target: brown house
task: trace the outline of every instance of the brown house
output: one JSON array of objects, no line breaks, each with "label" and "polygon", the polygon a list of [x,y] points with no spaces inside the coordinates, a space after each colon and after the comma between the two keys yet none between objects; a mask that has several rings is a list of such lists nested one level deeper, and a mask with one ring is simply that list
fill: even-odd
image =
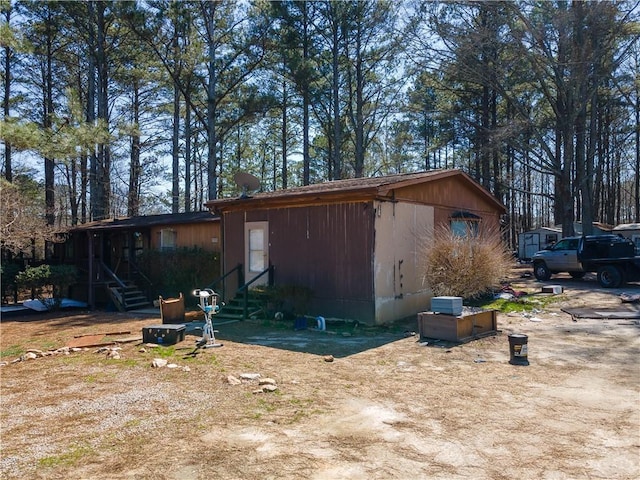
[{"label": "brown house", "polygon": [[[419,264],[420,249],[434,232],[435,225],[445,225],[465,231],[469,223],[481,222],[497,227],[506,208],[466,174],[457,170],[435,170],[426,172],[379,177],[342,180],[244,197],[208,201],[207,207],[222,218],[223,268],[226,273],[241,263],[244,267],[244,278],[248,281],[272,267],[275,284],[306,287],[313,291],[313,297],[306,314],[357,320],[369,323],[384,324],[428,309],[431,293],[423,286]],[[266,283],[268,276],[263,274],[257,283]]]},{"label": "brown house", "polygon": [[[66,242],[56,246],[56,254],[58,262],[75,264],[82,275],[81,282],[74,288],[73,299],[87,301],[92,307],[106,302],[109,288],[124,290],[124,285],[133,292],[129,295],[129,305],[124,305],[125,310],[150,301],[149,295],[140,284],[144,282],[144,274],[138,267],[136,260],[139,254],[146,250],[173,250],[183,248],[196,248],[212,252],[221,252],[219,217],[212,216],[209,212],[189,212],[176,214],[166,214],[132,217],[91,222],[70,229]],[[140,287],[137,291],[130,285],[135,284]],[[217,276],[218,272],[213,272],[212,277]]]}]

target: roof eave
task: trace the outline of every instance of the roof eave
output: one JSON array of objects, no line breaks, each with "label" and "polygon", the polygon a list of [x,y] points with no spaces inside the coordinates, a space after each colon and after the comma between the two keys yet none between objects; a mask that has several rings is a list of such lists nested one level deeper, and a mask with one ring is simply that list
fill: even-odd
[{"label": "roof eave", "polygon": [[317,204],[322,204],[342,202],[360,202],[371,201],[381,196],[378,193],[378,189],[374,187],[365,187],[367,188],[353,189],[342,191],[318,192],[313,192],[279,196],[275,197],[254,197],[212,200],[205,202],[205,206],[214,214],[221,214],[225,212],[249,209],[257,209],[287,207],[298,207],[309,206]]}]

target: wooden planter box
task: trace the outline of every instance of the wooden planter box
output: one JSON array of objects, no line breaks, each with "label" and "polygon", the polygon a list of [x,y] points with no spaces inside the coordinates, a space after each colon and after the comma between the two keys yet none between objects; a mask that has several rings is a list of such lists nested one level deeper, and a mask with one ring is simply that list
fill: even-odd
[{"label": "wooden planter box", "polygon": [[455,342],[463,342],[490,335],[495,335],[497,332],[497,311],[493,310],[463,314],[459,316],[455,316],[431,312],[424,312],[418,313],[418,326],[420,337],[430,338]]}]

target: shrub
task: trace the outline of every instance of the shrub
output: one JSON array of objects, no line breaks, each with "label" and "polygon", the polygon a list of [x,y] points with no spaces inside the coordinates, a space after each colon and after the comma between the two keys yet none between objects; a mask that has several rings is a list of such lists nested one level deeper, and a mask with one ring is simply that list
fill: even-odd
[{"label": "shrub", "polygon": [[148,250],[141,255],[138,262],[142,270],[151,281],[153,285],[153,296],[161,295],[165,297],[177,297],[181,291],[187,298],[194,289],[205,287],[220,277],[220,257],[219,253],[205,251],[197,248],[184,248],[176,250],[168,251]]},{"label": "shrub", "polygon": [[512,263],[512,256],[502,239],[499,232],[481,228],[477,235],[469,233],[465,236],[459,236],[455,234],[446,226],[435,230],[433,238],[423,249],[424,259],[422,263],[424,270],[424,282],[432,291],[435,296],[456,296],[468,299],[478,297],[499,285],[500,281],[506,277]]},{"label": "shrub", "polygon": [[302,316],[307,314],[308,305],[313,296],[313,292],[310,288],[298,285],[276,285],[272,286],[262,286],[255,289],[265,295],[267,299],[267,316],[271,317],[276,311],[280,311],[288,317]]},{"label": "shrub", "polygon": [[2,262],[0,266],[1,278],[0,276],[1,292],[3,299],[11,293],[15,293],[16,287],[16,278],[22,267],[20,263],[13,261],[7,261]]},{"label": "shrub", "polygon": [[[37,267],[28,267],[23,271],[16,275],[16,281],[19,286],[23,288],[32,289],[35,293],[36,298],[42,302],[50,310],[59,308],[62,300],[66,294],[70,285],[77,281],[77,271],[75,267],[70,265],[52,265],[44,264]],[[45,298],[44,291],[47,286],[52,286],[52,298]]]}]

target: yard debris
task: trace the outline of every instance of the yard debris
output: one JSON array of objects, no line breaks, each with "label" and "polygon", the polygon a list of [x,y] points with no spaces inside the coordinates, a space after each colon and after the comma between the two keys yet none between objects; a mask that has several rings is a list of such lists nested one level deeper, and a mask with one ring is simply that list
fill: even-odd
[{"label": "yard debris", "polygon": [[517,299],[522,297],[528,295],[528,292],[524,291],[514,290],[509,283],[503,283],[501,290],[502,291],[493,296],[496,299],[501,299],[510,300],[515,298]]},{"label": "yard debris", "polygon": [[253,391],[254,394],[258,394],[262,393],[273,392],[277,390],[279,388],[275,385],[271,385],[269,384],[267,385],[262,385],[260,389],[257,389]]},{"label": "yard debris", "polygon": [[166,359],[159,358],[155,358],[152,362],[152,367],[157,368],[161,368],[167,366],[168,362]]},{"label": "yard debris", "polygon": [[[23,354],[17,358],[11,361],[10,364],[13,364],[29,360],[56,355],[68,355],[72,352],[84,351],[84,349],[76,347],[76,348],[63,347],[53,350],[44,351],[37,349],[29,349]],[[5,365],[9,363],[4,362]]]},{"label": "yard debris", "polygon": [[329,363],[334,361],[334,359],[333,355],[326,355],[322,358],[324,358],[324,361]]},{"label": "yard debris", "polygon": [[535,316],[541,313],[543,313],[542,310],[537,309],[533,309],[530,311],[523,311],[521,315],[525,318],[530,318],[534,317],[535,319]]},{"label": "yard debris", "polygon": [[[112,338],[116,336],[130,335],[132,331],[119,331],[113,332],[96,333],[77,335],[67,342],[67,347],[95,347],[112,345],[116,343],[121,343],[125,341],[130,341],[129,339],[117,338]],[[136,341],[140,337],[135,337]]]},{"label": "yard debris", "polygon": [[95,353],[105,353],[107,354],[112,351],[117,351],[121,350],[121,347],[117,347],[105,346],[106,347],[102,347],[95,351]]},{"label": "yard debris", "polygon": [[269,377],[263,377],[258,373],[244,373],[239,375],[239,378],[233,375],[228,375],[226,379],[228,384],[233,385],[237,385],[254,382],[257,380],[260,388],[253,390],[252,393],[257,394],[276,391],[278,389],[276,380]]},{"label": "yard debris", "polygon": [[619,299],[620,298],[622,303],[640,303],[640,294],[631,294],[623,293],[619,295]]},{"label": "yard debris", "polygon": [[100,354],[105,354],[107,359],[112,359],[117,360],[121,358],[120,350],[121,351],[121,347],[113,346],[106,346],[98,349],[93,353]]},{"label": "yard debris", "polygon": [[97,335],[105,336],[109,336],[122,335],[131,334],[131,331],[117,331],[119,332],[115,332],[95,333],[89,334],[75,335],[74,338],[79,338]]},{"label": "yard debris", "polygon": [[562,294],[564,289],[561,285],[546,285],[548,286],[543,286],[541,289],[541,293],[560,294]]},{"label": "yard debris", "polygon": [[154,368],[163,368],[165,367],[169,369],[180,369],[186,372],[190,372],[191,371],[190,367],[186,366],[181,367],[177,364],[173,363],[169,363],[168,360],[160,358],[155,358],[150,365]]}]

